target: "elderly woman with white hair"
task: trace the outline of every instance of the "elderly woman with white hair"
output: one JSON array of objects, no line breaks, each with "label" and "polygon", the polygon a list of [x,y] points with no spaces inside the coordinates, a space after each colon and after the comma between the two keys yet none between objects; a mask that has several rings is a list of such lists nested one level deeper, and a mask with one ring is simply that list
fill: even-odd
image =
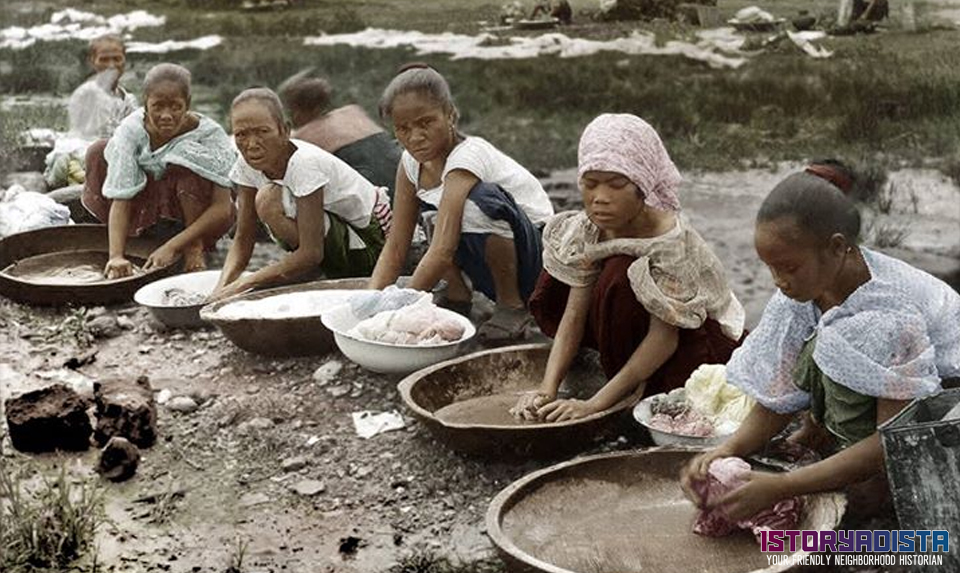
[{"label": "elderly woman with white hair", "polygon": [[[512,411],[519,418],[558,421],[583,417],[610,407],[631,393],[650,395],[680,387],[698,366],[709,363],[726,363],[744,331],[744,311],[727,283],[721,261],[681,214],[677,191],[681,178],[654,128],[638,117],[626,114],[603,114],[589,123],[580,139],[578,176],[585,210],[559,213],[544,228],[543,270],[529,304],[541,331],[555,338],[540,387],[521,397]],[[557,400],[557,390],[580,346],[597,349],[608,383],[588,400]]]},{"label": "elderly woman with white hair", "polygon": [[[374,185],[339,158],[307,142],[291,138],[279,97],[268,88],[251,88],[239,94],[232,103],[231,120],[235,141],[241,154],[229,175],[237,187],[238,221],[234,241],[227,256],[219,283],[212,297],[217,299],[255,288],[286,284],[317,272],[328,278],[370,276],[390,227],[391,209],[386,189]],[[284,259],[241,278],[253,252],[258,218],[265,224],[276,243],[289,252]]]}]

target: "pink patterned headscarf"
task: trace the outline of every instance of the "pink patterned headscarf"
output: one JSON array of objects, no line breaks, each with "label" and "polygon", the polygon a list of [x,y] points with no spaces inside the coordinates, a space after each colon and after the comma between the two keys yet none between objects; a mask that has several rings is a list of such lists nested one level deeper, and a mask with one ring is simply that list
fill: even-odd
[{"label": "pink patterned headscarf", "polygon": [[585,129],[580,139],[578,153],[578,178],[582,178],[587,171],[603,171],[619,173],[630,179],[643,192],[645,204],[655,209],[667,211],[680,209],[677,190],[682,179],[655,129],[642,119],[632,114],[602,114],[593,120]]}]

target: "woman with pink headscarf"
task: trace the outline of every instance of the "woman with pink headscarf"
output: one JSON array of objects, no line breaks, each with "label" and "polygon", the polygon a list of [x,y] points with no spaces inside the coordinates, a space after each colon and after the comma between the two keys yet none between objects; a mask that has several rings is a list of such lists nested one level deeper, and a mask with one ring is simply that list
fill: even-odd
[{"label": "woman with pink headscarf", "polygon": [[[677,191],[681,178],[655,130],[641,118],[627,114],[603,114],[592,121],[581,136],[578,153],[578,174],[585,210],[560,213],[548,222],[543,232],[543,270],[530,301],[530,309],[542,331],[555,339],[540,388],[521,397],[512,412],[520,418],[553,422],[583,417],[610,407],[631,393],[650,395],[682,386],[693,370],[704,363],[726,363],[744,333],[744,311],[728,285],[721,262],[681,214]],[[589,400],[557,399],[557,390],[581,346],[597,349],[608,383]]]}]

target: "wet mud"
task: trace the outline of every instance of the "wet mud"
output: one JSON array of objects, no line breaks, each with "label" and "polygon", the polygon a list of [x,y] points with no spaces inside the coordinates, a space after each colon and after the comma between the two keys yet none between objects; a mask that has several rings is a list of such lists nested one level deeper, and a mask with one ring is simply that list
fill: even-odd
[{"label": "wet mud", "polygon": [[752,535],[744,532],[719,539],[707,538],[694,534],[691,529],[697,511],[694,505],[683,496],[676,478],[683,456],[670,456],[660,460],[657,456],[644,456],[648,459],[580,466],[545,475],[509,508],[501,523],[503,533],[526,553],[548,563],[573,571],[585,573],[616,571],[620,573],[672,573],[678,571],[693,573],[741,573],[766,567],[768,563]]},{"label": "wet mud", "polygon": [[515,406],[521,394],[517,392],[509,392],[477,397],[452,403],[434,412],[434,416],[443,422],[457,424],[473,424],[506,426],[535,425],[539,422],[518,419],[508,411]]},{"label": "wet mud", "polygon": [[[65,251],[32,256],[18,261],[1,270],[3,274],[25,281],[49,285],[85,285],[112,282],[104,277],[103,271],[109,258],[108,253],[100,251]],[[140,266],[145,262],[141,259],[129,258],[135,269],[135,274],[141,274]]]}]

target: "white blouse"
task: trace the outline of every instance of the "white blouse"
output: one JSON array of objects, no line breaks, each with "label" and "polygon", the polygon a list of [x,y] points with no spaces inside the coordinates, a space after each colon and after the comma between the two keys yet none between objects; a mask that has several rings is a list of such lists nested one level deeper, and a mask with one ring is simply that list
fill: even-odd
[{"label": "white blouse", "polygon": [[820,370],[834,381],[856,392],[879,398],[905,400],[936,394],[941,390],[941,379],[960,376],[960,294],[935,277],[894,258],[861,247],[872,278],[856,290],[841,304],[822,314],[813,302],[799,303],[778,292],[770,300],[757,327],[733,354],[727,366],[728,380],[767,408],[779,413],[794,412],[808,407],[811,397],[794,384],[793,374],[798,356],[805,342],[817,336],[813,358]]}]

